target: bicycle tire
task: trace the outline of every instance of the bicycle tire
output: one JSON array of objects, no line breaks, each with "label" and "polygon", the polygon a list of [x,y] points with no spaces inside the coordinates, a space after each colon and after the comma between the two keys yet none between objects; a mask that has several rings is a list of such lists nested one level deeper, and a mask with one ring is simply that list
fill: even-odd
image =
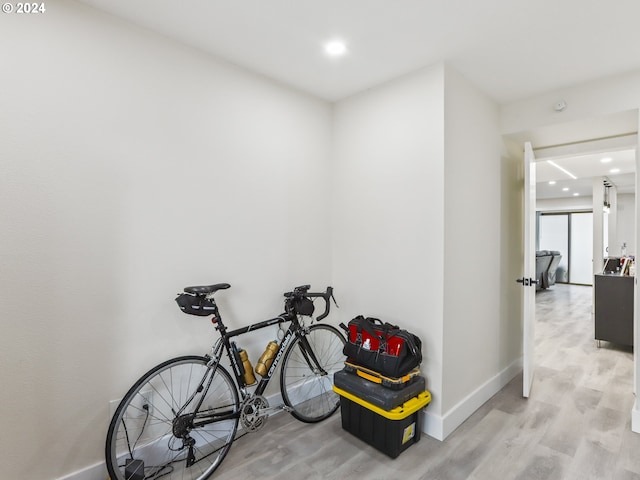
[{"label": "bicycle tire", "polygon": [[[285,405],[291,408],[290,412],[296,419],[308,423],[314,423],[325,419],[332,415],[338,408],[340,404],[339,396],[332,390],[333,384],[333,374],[344,367],[344,356],[343,351],[345,339],[337,329],[329,325],[317,324],[310,327],[305,335],[296,337],[286,351],[284,356],[280,379],[282,396]],[[314,371],[305,355],[303,339],[307,340],[324,372]]]},{"label": "bicycle tire", "polygon": [[[105,452],[107,469],[112,480],[127,480],[131,478],[174,480],[204,480],[209,478],[225,457],[235,437],[239,420],[239,399],[237,389],[229,373],[220,365],[211,377],[207,358],[198,356],[183,356],[163,362],[146,373],[131,387],[117,408],[108,428]],[[234,414],[232,418],[189,429],[191,415],[198,401],[204,394],[204,398],[197,419],[215,412]],[[183,442],[183,434],[195,443],[191,449]],[[195,457],[192,465],[187,465],[187,458],[191,450]],[[132,475],[135,470],[142,473],[143,477]],[[179,431],[180,438],[175,435]]]}]

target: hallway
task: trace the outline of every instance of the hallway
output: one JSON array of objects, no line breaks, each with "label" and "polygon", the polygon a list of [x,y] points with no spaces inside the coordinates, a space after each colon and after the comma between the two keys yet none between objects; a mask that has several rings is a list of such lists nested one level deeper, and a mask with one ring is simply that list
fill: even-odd
[{"label": "hallway", "polygon": [[217,480],[230,480],[238,478],[285,479],[386,479],[393,478],[435,480],[537,480],[640,479],[640,436],[630,431],[630,414],[634,397],[632,393],[633,353],[604,342],[601,349],[596,348],[591,317],[591,287],[556,284],[552,289],[537,293],[536,370],[531,399],[522,398],[522,377],[518,376],[477,411],[443,442],[424,436],[397,459],[392,460],[342,430],[339,414],[320,424],[308,425],[281,414],[271,419],[262,432],[241,438],[231,449],[228,457],[214,476]]}]

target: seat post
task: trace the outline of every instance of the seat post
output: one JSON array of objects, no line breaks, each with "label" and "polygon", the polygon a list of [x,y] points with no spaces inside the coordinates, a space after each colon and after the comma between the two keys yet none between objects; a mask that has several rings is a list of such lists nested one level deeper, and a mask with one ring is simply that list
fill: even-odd
[{"label": "seat post", "polygon": [[222,336],[226,335],[227,329],[223,322],[218,306],[213,297],[211,297],[211,301],[214,303],[215,309],[211,320],[215,327],[221,334]]}]

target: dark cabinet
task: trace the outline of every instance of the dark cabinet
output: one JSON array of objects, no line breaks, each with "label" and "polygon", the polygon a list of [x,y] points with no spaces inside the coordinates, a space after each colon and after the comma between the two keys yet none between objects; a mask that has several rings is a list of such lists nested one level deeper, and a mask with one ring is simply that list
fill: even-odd
[{"label": "dark cabinet", "polygon": [[633,321],[634,299],[634,288],[635,276],[606,275],[598,274],[595,277],[595,339],[607,341],[622,345],[633,346]]}]

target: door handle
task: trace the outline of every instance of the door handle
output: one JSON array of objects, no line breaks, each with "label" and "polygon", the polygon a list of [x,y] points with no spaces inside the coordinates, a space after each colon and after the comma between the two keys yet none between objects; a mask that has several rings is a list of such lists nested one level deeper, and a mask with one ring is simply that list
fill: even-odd
[{"label": "door handle", "polygon": [[529,278],[524,278],[524,277],[516,280],[517,283],[520,283],[524,285],[522,286],[531,286],[539,283],[539,281],[535,279]]}]

